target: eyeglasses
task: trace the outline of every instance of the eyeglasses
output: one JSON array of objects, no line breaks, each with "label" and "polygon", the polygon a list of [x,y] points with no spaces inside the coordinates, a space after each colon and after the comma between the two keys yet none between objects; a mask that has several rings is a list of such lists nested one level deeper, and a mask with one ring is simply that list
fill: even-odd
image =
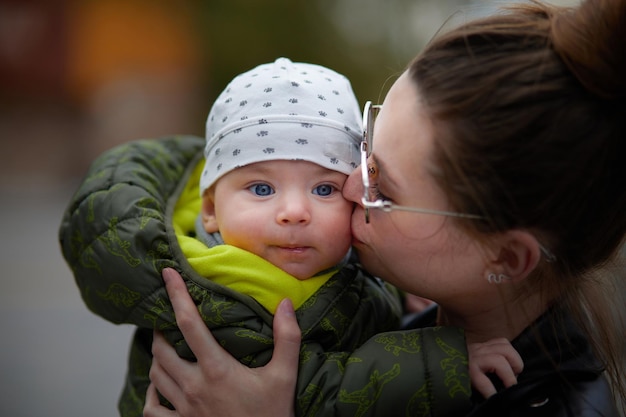
[{"label": "eyeglasses", "polygon": [[[376,187],[371,185],[370,179],[371,169],[368,165],[367,161],[373,149],[373,134],[374,122],[376,117],[382,108],[382,105],[374,105],[369,101],[365,103],[363,114],[363,139],[361,143],[361,169],[363,188],[364,192],[361,201],[364,208],[365,218],[366,223],[370,224],[370,209],[378,209],[388,213],[394,210],[434,215],[481,220],[486,218],[480,215],[447,211],[419,208],[394,204],[390,201],[377,197]],[[549,263],[556,261],[556,256],[542,244],[539,244],[540,251]]]},{"label": "eyeglasses", "polygon": [[369,209],[379,209],[385,212],[389,212],[396,210],[426,214],[475,219],[484,219],[484,217],[479,215],[428,209],[405,206],[394,204],[390,201],[376,197],[375,187],[372,187],[370,181],[370,168],[367,162],[373,148],[373,133],[374,121],[383,105],[373,105],[369,100],[365,105],[363,113],[363,140],[361,143],[361,170],[364,193],[362,199],[362,203],[364,207],[365,217],[366,223],[369,223]]}]

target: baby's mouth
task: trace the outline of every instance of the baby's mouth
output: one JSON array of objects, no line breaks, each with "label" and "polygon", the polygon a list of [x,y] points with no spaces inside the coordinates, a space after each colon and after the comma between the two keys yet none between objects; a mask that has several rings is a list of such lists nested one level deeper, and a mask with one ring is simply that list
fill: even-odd
[{"label": "baby's mouth", "polygon": [[305,251],[310,248],[309,246],[293,245],[285,245],[283,246],[277,246],[279,249],[295,253],[300,253]]}]

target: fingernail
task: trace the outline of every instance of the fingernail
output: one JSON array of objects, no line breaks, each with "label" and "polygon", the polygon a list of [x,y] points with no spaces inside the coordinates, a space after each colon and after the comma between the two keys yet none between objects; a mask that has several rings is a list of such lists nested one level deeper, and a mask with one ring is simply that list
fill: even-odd
[{"label": "fingernail", "polygon": [[288,298],[284,298],[280,303],[278,307],[278,310],[280,310],[281,314],[289,315],[291,316],[295,316],[295,313],[293,305],[290,299]]},{"label": "fingernail", "polygon": [[163,279],[166,284],[171,281],[173,272],[174,271],[170,268],[164,268],[162,272],[162,275]]}]

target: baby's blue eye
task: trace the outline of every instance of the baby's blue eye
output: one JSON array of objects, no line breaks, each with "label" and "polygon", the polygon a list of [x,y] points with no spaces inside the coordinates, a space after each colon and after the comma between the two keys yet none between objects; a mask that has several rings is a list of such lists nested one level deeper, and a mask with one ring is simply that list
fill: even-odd
[{"label": "baby's blue eye", "polygon": [[314,194],[322,196],[327,196],[333,193],[334,187],[330,185],[326,184],[323,184],[318,186],[313,190],[313,194]]},{"label": "baby's blue eye", "polygon": [[256,195],[261,196],[266,196],[270,195],[274,193],[274,189],[269,185],[264,183],[258,183],[260,184],[255,184],[249,187],[248,189],[253,193]]}]

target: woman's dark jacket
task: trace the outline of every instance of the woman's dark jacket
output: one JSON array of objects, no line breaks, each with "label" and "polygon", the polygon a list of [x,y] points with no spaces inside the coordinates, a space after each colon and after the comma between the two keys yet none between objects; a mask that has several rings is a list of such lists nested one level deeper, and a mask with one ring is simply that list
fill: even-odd
[{"label": "woman's dark jacket", "polygon": [[[603,365],[596,359],[586,338],[570,316],[558,307],[553,307],[511,342],[524,361],[524,371],[517,377],[518,384],[504,390],[500,381],[495,376],[492,380],[498,389],[498,393],[486,400],[475,394],[472,398],[474,405],[466,417],[489,417],[493,416],[512,417],[619,417],[608,383],[603,374]],[[436,306],[417,316],[412,323],[406,324],[404,328],[415,328],[431,326],[436,320]]]},{"label": "woman's dark jacket", "polygon": [[[240,361],[250,366],[262,366],[270,360],[273,347],[272,315],[251,298],[199,276],[189,265],[180,249],[172,225],[174,206],[193,169],[201,159],[204,140],[196,137],[172,137],[128,143],[107,152],[96,160],[65,211],[60,230],[62,252],[72,270],[84,301],[91,311],[114,323],[130,323],[138,326],[131,346],[126,383],[119,405],[122,416],[141,416],[147,386],[153,329],[159,329],[176,348],[181,358],[194,359],[179,330],[161,276],[162,268],[173,267],[180,272],[207,325],[221,344]],[[396,291],[365,273],[354,263],[345,267],[320,288],[296,313],[303,337],[296,395],[296,414],[302,416],[417,416],[452,415],[469,407],[470,385],[464,336],[460,330],[453,328],[432,328],[406,332],[397,331],[402,311]]]}]

